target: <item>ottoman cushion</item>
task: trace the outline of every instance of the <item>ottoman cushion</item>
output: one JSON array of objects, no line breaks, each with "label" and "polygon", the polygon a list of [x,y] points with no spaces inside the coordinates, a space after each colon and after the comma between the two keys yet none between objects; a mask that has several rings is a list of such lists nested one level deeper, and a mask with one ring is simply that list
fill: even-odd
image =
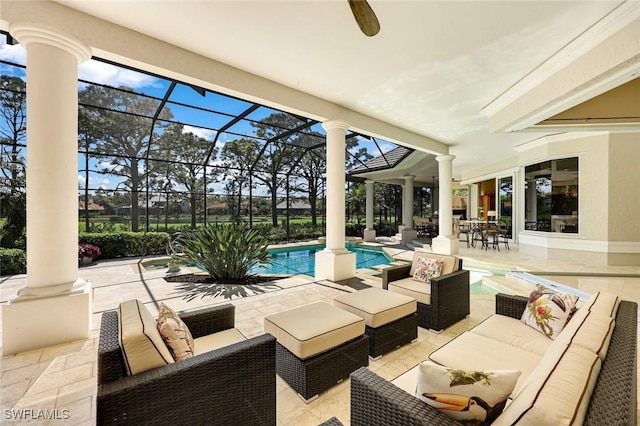
[{"label": "ottoman cushion", "polygon": [[365,326],[364,320],[360,317],[324,302],[318,302],[265,317],[264,330],[276,337],[277,341],[300,359],[304,359],[336,347],[344,343],[364,334]]},{"label": "ottoman cushion", "polygon": [[392,293],[378,288],[371,288],[345,294],[337,297],[333,300],[334,305],[342,309],[357,315],[363,318],[369,327],[376,328],[394,321],[416,312],[417,307],[415,298],[396,293]]}]

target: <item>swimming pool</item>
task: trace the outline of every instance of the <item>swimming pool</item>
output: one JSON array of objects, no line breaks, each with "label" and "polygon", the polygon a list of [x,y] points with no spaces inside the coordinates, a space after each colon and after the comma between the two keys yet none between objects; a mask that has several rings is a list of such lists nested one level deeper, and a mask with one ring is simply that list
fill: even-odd
[{"label": "swimming pool", "polygon": [[[281,249],[270,250],[271,264],[256,266],[249,271],[255,274],[303,274],[315,276],[315,253],[320,250],[324,249],[325,245],[313,245],[315,246],[296,247]],[[346,248],[356,254],[356,268],[370,268],[373,266],[383,264],[389,264],[391,260],[381,249],[372,248],[354,247],[350,246]]]}]

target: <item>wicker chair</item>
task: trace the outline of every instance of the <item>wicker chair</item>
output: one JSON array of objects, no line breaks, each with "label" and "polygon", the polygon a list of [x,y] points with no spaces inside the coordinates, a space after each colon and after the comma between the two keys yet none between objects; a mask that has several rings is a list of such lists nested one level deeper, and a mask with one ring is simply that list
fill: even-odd
[{"label": "wicker chair", "polygon": [[[119,331],[117,310],[103,313],[99,340],[98,357],[97,424],[165,425],[170,424],[223,424],[276,425],[276,403],[275,338],[268,333],[184,360],[130,376],[126,376],[118,337]],[[194,338],[207,335],[234,327],[235,306],[228,304],[180,314],[181,318],[189,328]]]},{"label": "wicker chair", "polygon": [[[432,331],[439,332],[468,316],[470,312],[470,272],[462,269],[462,259],[456,257],[457,266],[453,272],[431,279],[430,284],[430,304],[421,303],[416,296],[417,303],[418,325]],[[389,283],[411,277],[412,264],[406,264],[387,268],[383,270],[383,280],[382,285],[383,289],[388,289]],[[420,256],[428,255],[432,257],[447,257],[441,255],[429,253],[420,253]],[[403,293],[411,296],[411,293]],[[414,265],[416,260],[414,257]]]}]

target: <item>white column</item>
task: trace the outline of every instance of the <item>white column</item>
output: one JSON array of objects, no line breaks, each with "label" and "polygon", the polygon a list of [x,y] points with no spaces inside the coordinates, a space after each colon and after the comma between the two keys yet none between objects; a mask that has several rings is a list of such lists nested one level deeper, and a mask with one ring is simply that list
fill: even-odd
[{"label": "white column", "polygon": [[345,149],[346,145],[345,132],[348,128],[348,124],[335,120],[323,122],[322,126],[327,132],[326,138],[327,176],[327,215],[326,226],[327,230],[326,249],[316,253],[315,264],[315,279],[326,279],[334,281],[355,277],[356,265],[355,254],[345,249]]},{"label": "white column", "polygon": [[403,219],[404,227],[402,230],[402,244],[406,245],[413,242],[417,237],[417,232],[414,228],[413,217],[414,185],[414,175],[406,175],[403,177],[405,182],[403,188]]},{"label": "white column", "polygon": [[455,254],[459,252],[459,241],[454,236],[452,231],[453,227],[452,210],[452,162],[455,156],[451,155],[443,155],[435,157],[438,162],[439,176],[439,236],[432,241],[432,248],[434,252],[445,254]]},{"label": "white column", "polygon": [[404,186],[403,199],[403,221],[406,229],[413,229],[413,212],[414,190],[414,176],[410,175],[406,175],[403,177],[405,182]]},{"label": "white column", "polygon": [[26,171],[27,204],[27,286],[18,291],[18,296],[3,307],[3,353],[7,354],[88,337],[91,324],[90,284],[78,278],[78,221],[77,164],[78,64],[91,58],[90,49],[72,37],[53,29],[30,24],[16,24],[10,25],[10,32],[27,50],[27,141],[28,150]]},{"label": "white column", "polygon": [[365,242],[375,241],[376,233],[374,226],[374,181],[370,180],[365,180],[366,196],[366,228],[364,232],[363,238]]}]

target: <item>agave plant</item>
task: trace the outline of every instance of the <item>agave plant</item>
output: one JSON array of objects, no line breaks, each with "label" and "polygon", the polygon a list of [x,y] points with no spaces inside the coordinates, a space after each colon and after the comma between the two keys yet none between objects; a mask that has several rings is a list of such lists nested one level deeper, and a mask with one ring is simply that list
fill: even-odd
[{"label": "agave plant", "polygon": [[253,266],[270,262],[267,249],[267,241],[255,230],[249,228],[243,224],[218,224],[211,225],[180,237],[180,241],[185,257],[201,264],[208,273],[216,280],[234,282],[240,281],[250,276],[249,271]]}]

